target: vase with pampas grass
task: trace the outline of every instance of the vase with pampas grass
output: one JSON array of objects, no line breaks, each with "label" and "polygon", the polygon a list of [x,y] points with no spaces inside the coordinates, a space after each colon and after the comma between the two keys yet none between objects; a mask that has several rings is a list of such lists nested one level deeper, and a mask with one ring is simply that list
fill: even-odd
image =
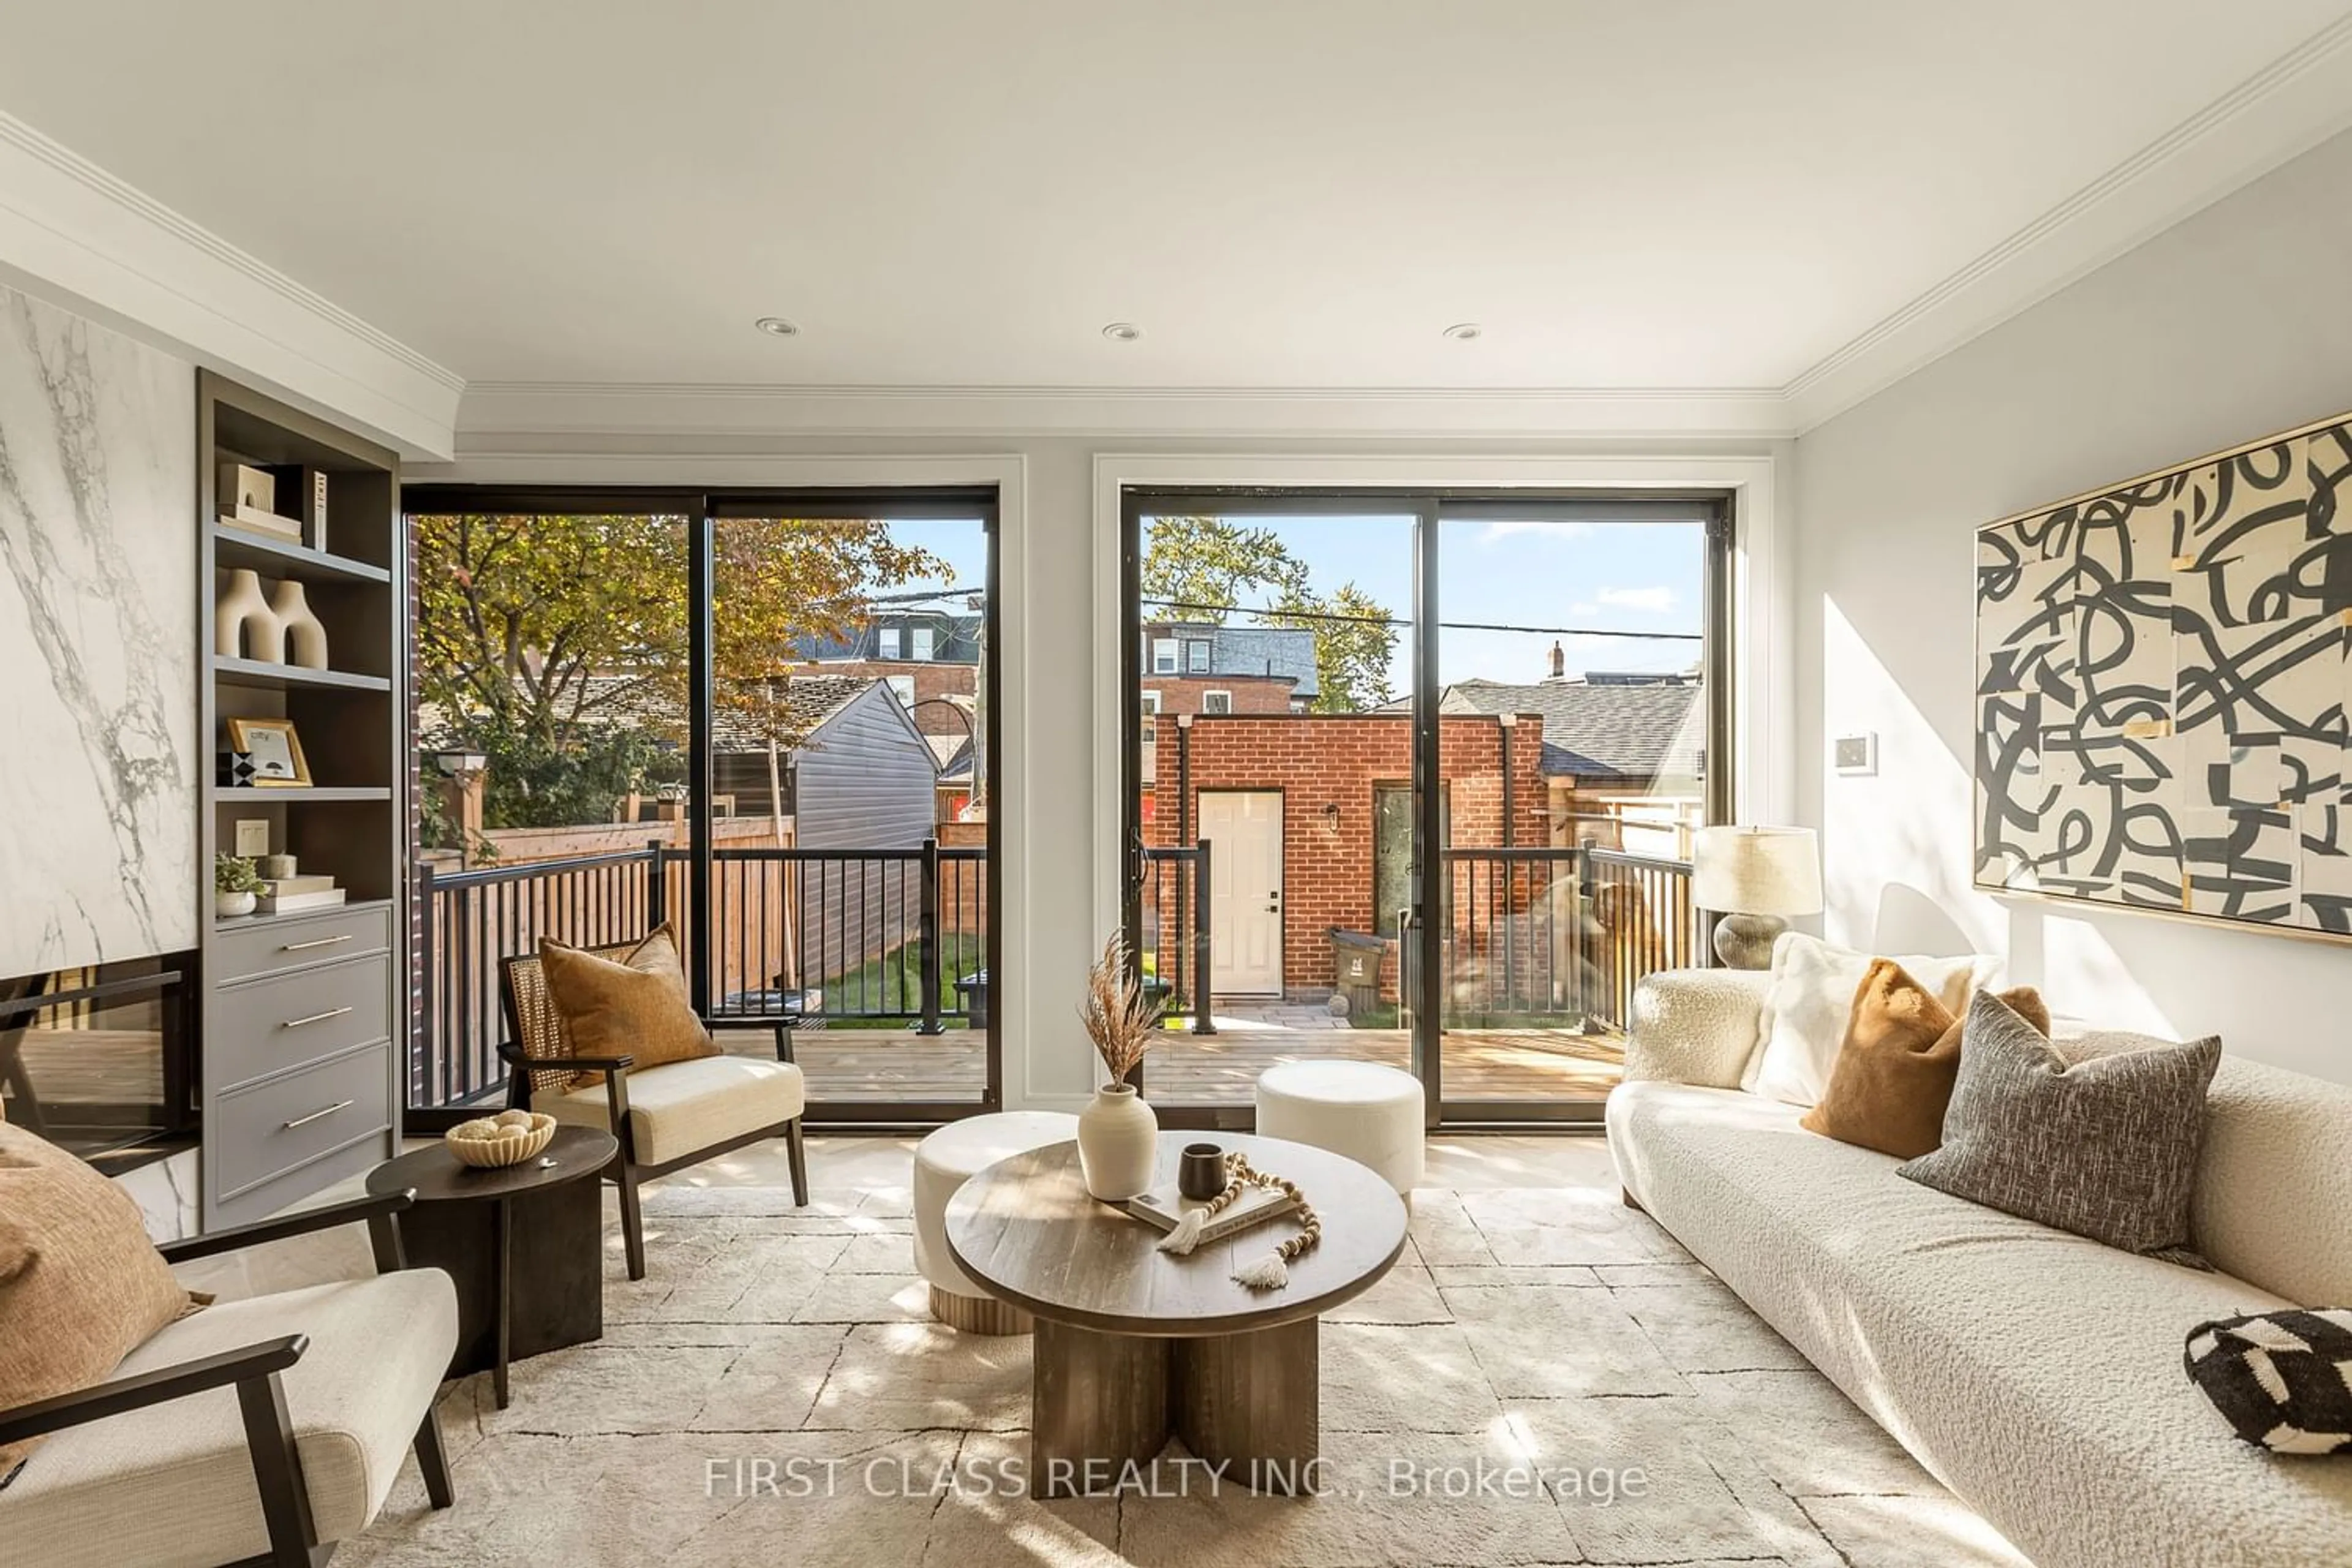
[{"label": "vase with pampas grass", "polygon": [[1157,1115],[1128,1081],[1150,1047],[1160,1021],[1160,1008],[1146,998],[1140,982],[1130,972],[1129,949],[1123,934],[1114,932],[1090,971],[1087,995],[1079,1009],[1082,1023],[1109,1077],[1078,1121],[1076,1140],[1082,1173],[1089,1194],[1099,1201],[1124,1202],[1150,1189],[1157,1171]]}]

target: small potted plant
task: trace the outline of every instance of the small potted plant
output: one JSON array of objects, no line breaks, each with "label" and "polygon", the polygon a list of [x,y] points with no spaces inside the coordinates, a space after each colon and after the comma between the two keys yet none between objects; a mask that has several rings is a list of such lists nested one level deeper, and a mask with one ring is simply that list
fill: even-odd
[{"label": "small potted plant", "polygon": [[1121,1203],[1150,1189],[1157,1171],[1157,1115],[1126,1079],[1134,1072],[1152,1043],[1161,1012],[1131,973],[1125,937],[1114,931],[1089,973],[1088,995],[1079,1010],[1081,1020],[1109,1077],[1079,1119],[1076,1138],[1082,1172],[1088,1192],[1098,1200]]},{"label": "small potted plant", "polygon": [[253,858],[220,853],[215,858],[215,917],[226,919],[252,914],[256,907],[257,895],[262,885]]}]

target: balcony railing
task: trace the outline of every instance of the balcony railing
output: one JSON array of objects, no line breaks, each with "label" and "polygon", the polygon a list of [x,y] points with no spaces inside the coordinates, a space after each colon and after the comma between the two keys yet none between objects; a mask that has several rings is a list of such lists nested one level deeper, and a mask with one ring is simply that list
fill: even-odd
[{"label": "balcony railing", "polygon": [[1562,1027],[1622,1032],[1631,1017],[1633,991],[1642,977],[1659,969],[1689,965],[1697,949],[1689,864],[1602,849],[1590,840],[1577,847],[1448,847],[1439,854],[1446,877],[1443,1022],[1448,1026]]},{"label": "balcony railing", "polygon": [[[713,1015],[785,1020],[800,1026],[905,1022],[929,1035],[957,1024],[985,1026],[988,1008],[986,850],[926,842],[920,848],[854,850],[729,847],[714,849],[710,925],[718,936],[709,955],[695,952],[690,921],[676,920],[686,964],[707,963]],[[496,1045],[505,1036],[499,986],[499,960],[536,951],[541,937],[591,948],[630,942],[688,907],[690,851],[656,841],[639,850],[445,873],[419,866],[424,920],[422,1016],[409,1068],[411,1106],[451,1105],[491,1096],[504,1081]]]},{"label": "balcony railing", "polygon": [[[714,1013],[815,1026],[906,1023],[920,1035],[988,1025],[986,850],[927,843],[919,848],[857,850],[731,847],[714,849],[709,954],[694,952],[689,921],[677,919],[688,964],[706,963]],[[1444,851],[1443,1026],[1622,1032],[1631,1018],[1633,989],[1648,973],[1698,963],[1699,933],[1687,863],[1607,850],[1590,841],[1572,847],[1448,847]],[[688,908],[689,851],[656,841],[638,850],[447,873],[419,867],[424,919],[422,1015],[410,1065],[410,1104],[422,1108],[485,1100],[501,1087],[499,960],[535,950],[542,936],[585,947],[623,943]],[[1213,1035],[1217,969],[1203,893],[1212,884],[1213,847],[1206,843],[1145,848],[1140,858],[1141,969],[1175,1025]],[[1382,963],[1379,992],[1391,1001],[1412,994],[1416,943]]]}]

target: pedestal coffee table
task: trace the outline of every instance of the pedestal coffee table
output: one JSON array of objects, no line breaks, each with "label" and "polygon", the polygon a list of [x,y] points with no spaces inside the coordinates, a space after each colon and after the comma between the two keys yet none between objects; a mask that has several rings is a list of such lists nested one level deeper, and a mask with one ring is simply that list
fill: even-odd
[{"label": "pedestal coffee table", "polygon": [[509,1362],[602,1337],[603,1257],[599,1174],[619,1152],[612,1133],[592,1128],[562,1126],[541,1156],[511,1168],[478,1169],[464,1166],[441,1142],[416,1149],[375,1167],[365,1182],[369,1194],[413,1190],[415,1205],[399,1217],[409,1265],[439,1268],[451,1275],[459,1303],[459,1336],[449,1376],[489,1369],[498,1408],[509,1405]]},{"label": "pedestal coffee table", "polygon": [[1159,1180],[1172,1182],[1183,1146],[1205,1141],[1244,1154],[1257,1170],[1288,1178],[1301,1189],[1324,1223],[1321,1244],[1291,1264],[1286,1289],[1254,1293],[1231,1279],[1235,1268],[1296,1233],[1296,1225],[1279,1218],[1177,1257],[1156,1250],[1162,1232],[1087,1194],[1074,1142],[1058,1143],[1007,1158],[972,1176],[949,1203],[944,1225],[950,1255],[972,1280],[1035,1318],[1030,1493],[1045,1498],[1115,1489],[1124,1467],[1148,1465],[1173,1434],[1223,1482],[1290,1494],[1310,1487],[1319,1446],[1318,1317],[1372,1286],[1398,1259],[1407,1234],[1404,1205],[1384,1179],[1360,1163],[1305,1145],[1241,1134],[1159,1133]]}]

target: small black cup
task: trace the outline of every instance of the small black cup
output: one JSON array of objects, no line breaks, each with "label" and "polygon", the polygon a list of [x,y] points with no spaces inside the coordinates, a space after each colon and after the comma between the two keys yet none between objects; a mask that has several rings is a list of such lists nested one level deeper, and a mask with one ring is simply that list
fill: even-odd
[{"label": "small black cup", "polygon": [[1224,1152],[1217,1144],[1202,1142],[1186,1145],[1181,1152],[1178,1183],[1180,1194],[1186,1198],[1204,1200],[1213,1197],[1223,1189],[1227,1181]]}]

